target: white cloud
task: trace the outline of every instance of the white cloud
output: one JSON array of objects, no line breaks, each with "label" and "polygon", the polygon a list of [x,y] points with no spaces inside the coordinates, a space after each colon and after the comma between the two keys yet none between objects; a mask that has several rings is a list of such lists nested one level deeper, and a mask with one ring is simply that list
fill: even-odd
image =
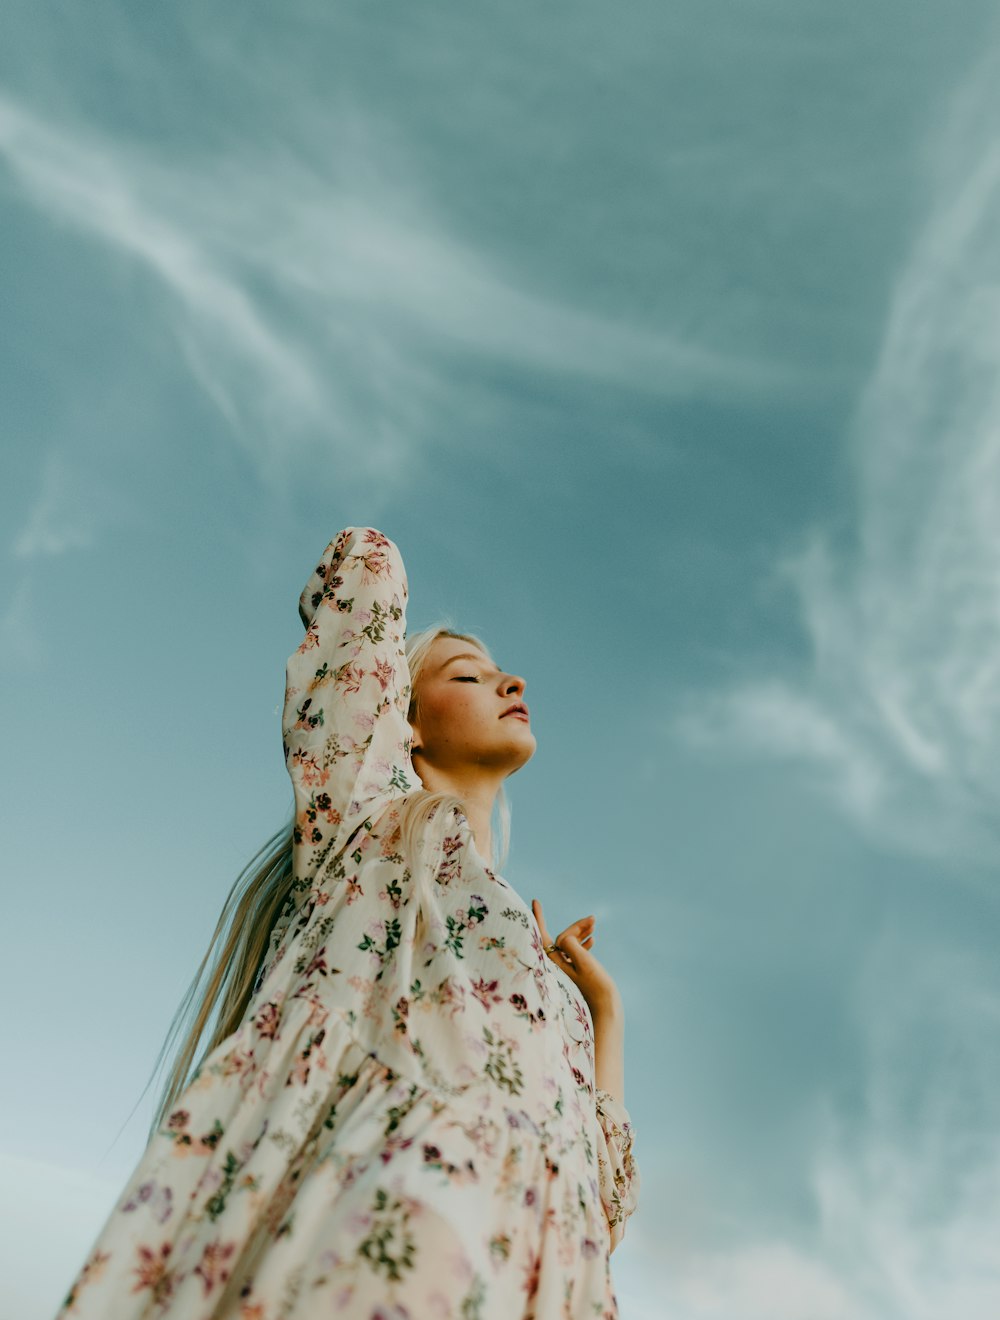
[{"label": "white cloud", "polygon": [[645,332],[545,298],[520,286],[518,275],[459,237],[413,177],[413,166],[357,112],[344,114],[323,135],[334,146],[320,167],[288,153],[244,146],[214,159],[171,161],[74,125],[52,123],[8,97],[0,99],[0,148],[24,196],[52,221],[89,237],[147,272],[168,296],[162,305],[194,376],[265,477],[277,484],[285,478],[289,445],[332,445],[352,462],[337,480],[363,479],[372,472],[402,481],[415,450],[438,442],[449,360],[474,355],[618,382],[658,394],[750,392],[798,385],[799,376],[773,363],[723,354],[691,342],[688,335]]},{"label": "white cloud", "polygon": [[888,936],[875,945],[857,991],[856,1010],[866,1055],[863,1094],[852,1108],[828,1102],[821,1114],[807,1179],[816,1209],[811,1220],[755,1233],[744,1223],[726,1223],[724,1208],[717,1214],[716,1242],[696,1241],[666,1222],[684,1223],[684,1198],[656,1221],[657,1206],[682,1196],[663,1169],[659,1188],[653,1184],[613,1261],[624,1320],[656,1315],[681,1320],[992,1320],[1000,1313],[1000,1059],[995,1048],[1000,1012],[993,968],[969,956],[915,949],[899,937]]},{"label": "white cloud", "polygon": [[1000,798],[1000,396],[1000,62],[993,54],[964,86],[932,155],[933,203],[898,276],[878,361],[857,410],[850,443],[858,480],[858,520],[853,546],[842,551],[820,532],[775,566],[775,571],[797,594],[813,651],[810,671],[795,678],[748,679],[725,691],[693,699],[681,713],[676,728],[691,741],[741,747],[817,765],[840,803],[868,827],[906,847],[949,853],[962,846],[980,855],[995,855],[997,836],[993,822]]},{"label": "white cloud", "polygon": [[38,562],[93,549],[109,526],[142,526],[136,504],[112,473],[101,473],[99,461],[93,458],[88,464],[61,444],[47,450],[41,462],[36,494],[26,509],[10,543],[10,555],[24,567],[0,618],[0,656],[25,669],[45,661],[47,649],[34,618],[40,595],[35,573]]},{"label": "white cloud", "polygon": [[15,537],[12,549],[15,559],[31,559],[58,556],[72,550],[87,549],[93,545],[98,527],[103,520],[107,503],[94,480],[81,472],[66,454],[54,449],[46,454],[42,468],[39,493],[27,511],[22,528]]}]

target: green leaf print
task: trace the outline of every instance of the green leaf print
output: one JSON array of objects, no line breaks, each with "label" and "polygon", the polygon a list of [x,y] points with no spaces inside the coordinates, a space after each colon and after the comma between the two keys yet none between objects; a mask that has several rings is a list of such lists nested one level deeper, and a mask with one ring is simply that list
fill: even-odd
[{"label": "green leaf print", "polygon": [[463,958],[462,945],[465,926],[460,920],[452,916],[447,916],[447,923],[448,934],[445,941],[445,947],[452,949],[457,958]]},{"label": "green leaf print", "polygon": [[242,1166],[238,1159],[232,1151],[227,1151],[223,1169],[223,1182],[206,1205],[206,1212],[213,1221],[221,1214],[225,1207],[227,1197],[232,1189],[235,1176]]},{"label": "green leaf print", "polygon": [[398,918],[391,918],[383,923],[385,931],[385,942],[381,947],[371,934],[366,934],[357,947],[364,952],[373,951],[379,959],[381,965],[375,979],[380,979],[387,965],[388,955],[401,943],[401,925]]},{"label": "green leaf print", "polygon": [[397,1199],[390,1200],[388,1193],[381,1189],[377,1189],[372,1207],[373,1215],[372,1230],[359,1246],[358,1252],[367,1259],[374,1272],[384,1271],[388,1279],[395,1282],[401,1281],[403,1270],[412,1270],[414,1266],[415,1241],[408,1231],[410,1213],[404,1202]]},{"label": "green leaf print", "polygon": [[394,605],[387,609],[377,600],[373,600],[370,607],[371,619],[361,630],[361,634],[374,644],[380,643],[384,639],[386,626],[390,618],[398,622],[402,614],[401,607]]},{"label": "green leaf print", "polygon": [[523,1075],[514,1057],[513,1047],[510,1042],[499,1036],[495,1037],[488,1027],[483,1026],[483,1038],[491,1050],[484,1071],[499,1088],[506,1090],[512,1095],[519,1094],[523,1089]]},{"label": "green leaf print", "polygon": [[482,1305],[485,1299],[485,1281],[477,1275],[469,1292],[462,1301],[460,1309],[461,1320],[480,1320]]}]

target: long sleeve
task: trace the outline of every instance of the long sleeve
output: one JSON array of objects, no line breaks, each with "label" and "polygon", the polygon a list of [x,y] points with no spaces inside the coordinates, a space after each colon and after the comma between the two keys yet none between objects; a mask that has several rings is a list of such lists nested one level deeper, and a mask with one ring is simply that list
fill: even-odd
[{"label": "long sleeve", "polygon": [[282,734],[285,759],[295,796],[294,889],[299,892],[311,888],[323,863],[341,849],[361,823],[382,804],[409,791],[417,783],[410,758],[411,731],[406,719],[411,684],[403,646],[408,579],[396,545],[375,528],[347,527],[330,542],[300,596],[299,611],[307,632],[287,662]]},{"label": "long sleeve", "polygon": [[639,1171],[633,1156],[634,1131],[628,1111],[623,1104],[606,1091],[596,1089],[596,1106],[599,1133],[598,1160],[600,1194],[608,1221],[611,1237],[611,1250],[615,1248],[623,1238],[627,1219],[637,1208],[640,1183]]}]

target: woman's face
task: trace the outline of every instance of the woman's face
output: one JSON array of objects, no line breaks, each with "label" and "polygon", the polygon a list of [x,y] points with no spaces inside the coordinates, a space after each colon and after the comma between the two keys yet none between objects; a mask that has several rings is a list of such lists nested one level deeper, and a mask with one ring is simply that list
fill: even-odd
[{"label": "woman's face", "polygon": [[[454,771],[470,766],[491,766],[511,773],[527,762],[537,747],[523,699],[525,682],[521,677],[500,671],[475,645],[459,638],[438,637],[431,647],[420,673],[418,714],[412,723],[414,755],[420,755],[439,770]],[[521,712],[509,713],[512,707],[519,707]]]}]

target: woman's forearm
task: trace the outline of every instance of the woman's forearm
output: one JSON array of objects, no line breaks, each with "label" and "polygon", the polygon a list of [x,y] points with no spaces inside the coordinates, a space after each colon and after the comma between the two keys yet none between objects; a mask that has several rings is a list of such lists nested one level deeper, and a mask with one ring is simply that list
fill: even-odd
[{"label": "woman's forearm", "polygon": [[619,1007],[610,1007],[593,1013],[595,1048],[595,1080],[597,1088],[607,1092],[624,1105],[624,1016]]}]

